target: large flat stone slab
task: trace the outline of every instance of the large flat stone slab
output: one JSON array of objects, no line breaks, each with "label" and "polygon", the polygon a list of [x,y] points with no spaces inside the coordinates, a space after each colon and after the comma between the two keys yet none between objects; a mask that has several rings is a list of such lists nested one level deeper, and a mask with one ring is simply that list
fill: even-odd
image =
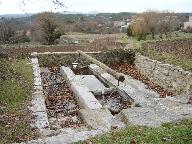
[{"label": "large flat stone slab", "polygon": [[170,122],[175,121],[179,119],[180,119],[180,117],[176,117],[175,118],[174,113],[169,114],[165,112],[161,111],[157,111],[153,109],[149,108],[133,107],[135,108],[124,110],[123,110],[121,114],[122,114],[122,118],[126,124],[127,123],[129,125],[137,125],[153,127],[157,127],[161,126],[162,123]]},{"label": "large flat stone slab", "polygon": [[192,117],[192,105],[187,103],[185,103],[177,97],[178,98],[172,97],[169,97],[165,98],[161,98],[155,99],[157,103],[157,106],[156,104],[155,109],[161,109],[166,111],[166,113],[174,113],[175,115],[175,117]]},{"label": "large flat stone slab", "polygon": [[34,140],[26,142],[20,143],[23,144],[67,144],[74,143],[76,142],[85,140],[91,138],[89,137],[94,137],[94,136],[102,134],[104,132],[97,130],[90,130],[86,128],[80,128],[74,129],[70,128],[66,128],[61,130],[62,132],[58,135],[50,137],[46,137],[36,140]]},{"label": "large flat stone slab", "polygon": [[76,75],[76,77],[80,78],[84,85],[86,85],[92,92],[101,91],[105,91],[106,87],[93,75]]},{"label": "large flat stone slab", "polygon": [[91,92],[91,90],[87,88],[87,87],[81,80],[82,78],[77,76],[76,78],[76,76],[73,72],[69,67],[66,67],[62,66],[61,69],[61,73],[64,77],[67,82],[68,85],[70,89],[74,94],[78,102],[81,107],[81,108],[90,109],[98,109],[102,108],[101,104],[99,102],[94,96]]}]

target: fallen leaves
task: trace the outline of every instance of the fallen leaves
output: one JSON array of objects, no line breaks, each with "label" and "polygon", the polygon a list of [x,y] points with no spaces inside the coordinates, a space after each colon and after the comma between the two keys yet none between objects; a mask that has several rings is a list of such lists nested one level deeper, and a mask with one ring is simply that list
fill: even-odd
[{"label": "fallen leaves", "polygon": [[47,112],[49,117],[53,117],[56,118],[56,122],[54,121],[53,123],[59,123],[61,127],[76,127],[81,125],[83,123],[82,122],[79,117],[78,112],[80,108],[78,105],[76,100],[73,94],[69,89],[59,71],[59,67],[53,66],[55,67],[47,68],[41,68],[42,72],[41,73],[43,84],[43,91],[46,98],[45,102],[46,104]]},{"label": "fallen leaves", "polygon": [[136,69],[134,65],[132,65],[125,63],[120,63],[122,64],[111,65],[110,67],[113,69],[117,70],[119,72],[129,75],[135,79],[141,81],[148,86],[148,88],[153,90],[157,92],[160,96],[161,97],[171,96],[175,95],[171,92],[170,92],[162,87],[158,85],[153,82],[147,77],[143,75]]}]

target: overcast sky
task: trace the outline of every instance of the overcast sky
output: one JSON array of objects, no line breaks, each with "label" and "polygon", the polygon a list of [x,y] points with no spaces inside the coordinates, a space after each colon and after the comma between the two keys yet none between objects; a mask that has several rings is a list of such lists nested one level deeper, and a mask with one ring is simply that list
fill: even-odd
[{"label": "overcast sky", "polygon": [[102,12],[126,12],[124,11],[131,12],[141,12],[149,9],[156,10],[166,10],[178,12],[192,12],[192,0],[64,0],[65,5],[66,3],[66,8],[58,8],[52,4],[51,0],[24,0],[26,1],[26,5],[22,4],[22,0],[0,0],[0,14],[18,14],[27,12],[28,13],[35,13],[45,11],[54,11],[52,12],[60,11],[58,12],[65,11],[87,12],[95,11]]}]

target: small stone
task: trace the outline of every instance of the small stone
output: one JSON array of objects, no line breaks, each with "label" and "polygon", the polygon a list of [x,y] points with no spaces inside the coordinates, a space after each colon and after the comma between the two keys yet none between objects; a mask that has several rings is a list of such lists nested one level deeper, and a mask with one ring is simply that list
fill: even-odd
[{"label": "small stone", "polygon": [[75,115],[73,118],[72,116],[72,120],[75,124],[78,120],[76,116]]}]

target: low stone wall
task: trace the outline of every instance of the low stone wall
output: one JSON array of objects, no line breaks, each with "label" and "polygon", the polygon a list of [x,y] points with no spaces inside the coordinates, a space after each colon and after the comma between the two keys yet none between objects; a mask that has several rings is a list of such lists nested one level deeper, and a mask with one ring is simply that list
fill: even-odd
[{"label": "low stone wall", "polygon": [[155,83],[170,91],[171,92],[173,92],[178,95],[185,95],[187,96],[192,93],[192,73],[185,71],[179,67],[168,64],[164,64],[158,61],[149,59],[148,57],[143,56],[139,54],[137,54],[136,57],[135,64],[138,70],[143,74],[148,77]]},{"label": "low stone wall", "polygon": [[[91,63],[82,57],[77,53],[69,53],[65,52],[67,53],[54,54],[42,53],[38,54],[38,58],[40,66],[43,67],[49,67],[60,64],[60,65],[65,66],[69,66],[75,61],[79,63],[79,64],[86,65],[90,64]],[[98,60],[106,64],[106,65],[110,65],[110,64],[126,62],[126,63],[133,64],[135,60],[135,52],[132,50],[115,49],[113,50],[112,50],[104,52],[95,52],[97,53],[91,52],[93,53],[88,52],[87,54],[88,54]]]}]

